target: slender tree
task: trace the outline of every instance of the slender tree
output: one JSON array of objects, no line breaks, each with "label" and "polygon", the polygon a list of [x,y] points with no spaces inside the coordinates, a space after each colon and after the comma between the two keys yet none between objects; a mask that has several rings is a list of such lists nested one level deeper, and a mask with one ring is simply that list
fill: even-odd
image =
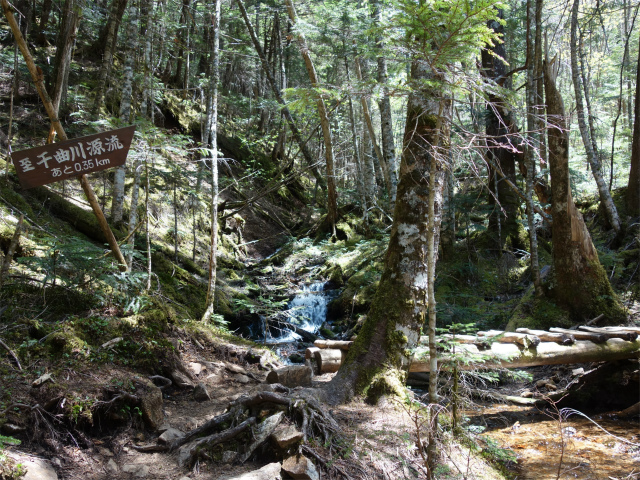
[{"label": "slender tree", "polygon": [[218,86],[220,77],[219,68],[220,20],[221,0],[214,0],[211,17],[211,58],[210,77],[208,92],[207,121],[209,133],[212,190],[211,195],[211,237],[209,255],[209,277],[205,312],[202,317],[202,321],[208,321],[213,314],[215,307],[215,292],[217,272],[218,221],[218,210],[219,196],[218,173],[217,131],[218,123]]},{"label": "slender tree", "polygon": [[[324,141],[327,176],[327,210],[326,225],[330,228],[334,237],[336,233],[335,225],[338,218],[337,201],[337,193],[335,181],[333,144],[329,116],[323,97],[320,93],[316,93],[317,97],[316,102],[319,117]],[[311,82],[312,88],[316,89],[320,87],[320,83],[310,53],[305,36],[300,29],[296,11],[292,0],[285,0],[289,17],[295,29],[295,35]]]},{"label": "slender tree", "polygon": [[606,213],[607,220],[616,233],[619,233],[621,228],[618,213],[602,173],[601,163],[597,152],[594,148],[594,143],[586,123],[583,104],[584,92],[578,64],[578,47],[577,42],[578,20],[578,12],[580,0],[574,0],[572,5],[570,34],[571,68],[573,82],[576,102],[576,112],[580,131],[590,167],[598,189],[600,200]]}]

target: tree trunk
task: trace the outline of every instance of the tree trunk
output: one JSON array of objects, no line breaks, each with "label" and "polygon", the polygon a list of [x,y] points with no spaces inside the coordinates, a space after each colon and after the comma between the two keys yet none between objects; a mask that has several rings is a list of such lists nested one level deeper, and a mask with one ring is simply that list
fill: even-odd
[{"label": "tree trunk", "polygon": [[[137,47],[137,15],[135,6],[131,6],[131,15],[127,43],[129,47],[126,52],[126,57],[123,77],[124,75],[119,116],[125,124],[129,123],[131,115],[131,107],[133,98],[133,71],[134,59]],[[120,224],[123,220],[123,212],[125,192],[126,170],[126,163],[116,168],[114,175],[111,215],[111,220],[114,225]]]},{"label": "tree trunk", "polygon": [[[493,93],[497,87],[505,82],[506,66],[506,51],[503,42],[482,49],[482,64],[485,75],[494,86],[490,89],[486,120],[487,153],[496,167],[501,170],[506,178],[515,184],[516,168],[516,150],[514,146],[515,139],[513,135],[516,131],[513,117],[504,100],[499,94]],[[520,203],[517,196],[507,184],[508,183],[498,179],[494,170],[490,165],[489,170],[489,203],[495,205],[489,220],[489,230],[499,239],[498,249],[501,250],[508,241],[512,248],[524,249],[525,245],[521,245],[519,233],[521,228],[518,220]],[[499,35],[504,36],[504,27],[497,19],[489,22],[490,27]],[[499,10],[499,18],[503,17],[502,10]]]},{"label": "tree trunk", "polygon": [[[382,95],[378,103],[380,112],[382,145],[382,150],[385,164],[388,170],[390,182],[390,195],[391,211],[393,211],[396,199],[397,185],[398,181],[396,167],[396,157],[393,130],[393,125],[389,90],[387,85],[388,79],[388,75],[386,59],[383,55],[383,39],[381,35],[376,38],[376,48],[379,55],[377,58],[377,78],[378,82],[382,87]],[[376,0],[374,3],[374,21],[379,27],[381,13],[382,13],[380,1]]]},{"label": "tree trunk", "polygon": [[211,67],[209,88],[208,115],[211,119],[209,130],[209,140],[211,152],[211,180],[212,184],[211,201],[211,237],[209,257],[209,278],[205,312],[202,317],[202,321],[209,321],[214,311],[215,306],[217,267],[218,223],[218,210],[219,196],[218,173],[217,128],[218,101],[219,65],[220,21],[221,0],[214,0],[214,11],[212,17],[212,30]]},{"label": "tree trunk", "polygon": [[[324,142],[327,174],[327,215],[325,225],[331,228],[332,236],[336,234],[335,224],[338,218],[337,203],[337,193],[335,183],[334,162],[333,145],[331,135],[330,122],[324,100],[319,94],[316,102],[322,130]],[[300,50],[313,88],[318,88],[320,85],[305,37],[302,32],[298,29],[296,35]],[[289,16],[294,28],[297,28],[298,22],[297,15],[292,0],[285,0]]]},{"label": "tree trunk", "polygon": [[107,23],[102,62],[98,75],[98,83],[96,87],[96,95],[94,103],[94,113],[98,113],[103,106],[105,92],[113,61],[113,56],[116,46],[118,29],[126,8],[127,0],[113,0],[111,7],[109,18]]},{"label": "tree trunk", "polygon": [[[631,162],[628,185],[626,195],[626,203],[628,214],[635,216],[640,216],[640,81],[636,80],[636,94],[634,108],[634,123],[632,144],[631,157]],[[637,78],[640,79],[640,53],[639,51],[637,69]]]},{"label": "tree trunk", "polygon": [[417,345],[423,325],[427,292],[427,253],[429,196],[432,185],[433,215],[433,253],[437,252],[444,173],[448,156],[438,149],[442,117],[448,115],[450,102],[442,98],[438,89],[423,80],[434,80],[434,75],[425,63],[415,61],[412,66],[411,77],[416,84],[408,102],[403,152],[393,226],[384,264],[384,271],[368,316],[341,369],[330,383],[327,390],[328,401],[343,402],[356,394],[365,393],[374,398],[387,393],[401,393],[410,361],[410,350]]},{"label": "tree trunk", "polygon": [[577,209],[572,198],[569,174],[569,140],[563,101],[555,85],[556,73],[551,65],[545,60],[544,76],[547,110],[549,120],[548,147],[552,194],[552,214],[553,218],[552,233],[555,281],[549,293],[561,305],[568,309],[578,321],[604,314],[610,324],[624,320],[626,316],[623,309],[611,287],[605,271],[600,263],[594,246],[581,214]]},{"label": "tree trunk", "polygon": [[601,172],[601,163],[596,152],[584,117],[583,100],[583,88],[580,75],[578,61],[577,35],[578,23],[578,9],[580,0],[574,0],[572,8],[570,37],[571,49],[571,66],[572,76],[576,101],[576,112],[580,131],[590,167],[598,188],[600,200],[605,209],[607,220],[616,233],[620,233],[620,220],[609,190]]},{"label": "tree trunk", "polygon": [[535,215],[533,199],[534,187],[534,182],[536,174],[536,160],[539,155],[540,144],[539,135],[536,130],[537,125],[536,118],[536,99],[538,87],[539,74],[537,70],[536,53],[541,46],[535,43],[536,32],[540,26],[536,23],[537,18],[534,13],[534,0],[527,0],[527,16],[528,20],[527,33],[527,84],[526,93],[528,142],[525,150],[526,172],[526,193],[527,221],[529,234],[531,274],[536,293],[539,297],[543,293],[539,267],[537,234],[535,222]]},{"label": "tree trunk", "polygon": [[55,111],[59,113],[59,108],[67,89],[69,70],[76,33],[81,12],[80,6],[76,5],[75,0],[66,0],[63,9],[61,17],[61,24],[57,40],[56,49],[56,56],[54,62],[54,73],[53,71],[54,84],[51,96]]}]

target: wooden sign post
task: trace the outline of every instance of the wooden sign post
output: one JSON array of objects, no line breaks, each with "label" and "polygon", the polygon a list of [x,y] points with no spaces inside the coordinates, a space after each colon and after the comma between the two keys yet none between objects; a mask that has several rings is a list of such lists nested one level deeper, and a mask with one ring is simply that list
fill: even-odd
[{"label": "wooden sign post", "polygon": [[[56,132],[62,141],[68,140],[62,125],[57,117],[57,113],[45,88],[43,75],[41,70],[35,64],[24,39],[7,0],[0,0],[0,4],[11,28],[31,75],[51,122]],[[128,270],[127,264],[113,233],[99,205],[98,200],[88,181],[86,174],[80,172],[80,177],[81,185],[104,233],[108,243],[115,257],[119,264],[119,268],[124,271]]]},{"label": "wooden sign post", "polygon": [[82,175],[122,165],[125,163],[128,151],[132,142],[135,125],[119,129],[56,143],[50,144],[12,153],[11,158],[23,188],[31,188],[64,180],[71,177]]}]

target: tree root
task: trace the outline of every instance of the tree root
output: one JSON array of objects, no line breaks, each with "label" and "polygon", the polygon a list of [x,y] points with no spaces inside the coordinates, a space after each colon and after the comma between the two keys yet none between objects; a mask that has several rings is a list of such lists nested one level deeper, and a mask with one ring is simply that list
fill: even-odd
[{"label": "tree root", "polygon": [[[210,420],[201,426],[189,432],[183,437],[174,441],[169,448],[172,452],[179,448],[178,459],[179,465],[191,468],[200,456],[207,457],[207,450],[219,444],[234,442],[233,450],[237,452],[236,463],[245,463],[261,445],[265,444],[285,416],[302,431],[305,442],[308,438],[314,438],[323,444],[332,444],[341,438],[339,426],[335,420],[316,399],[302,393],[292,396],[285,395],[271,391],[264,391],[248,396],[243,396],[231,402],[226,412]],[[338,467],[331,466],[315,452],[310,452],[326,469],[333,468],[345,477],[350,477]],[[139,451],[155,451],[148,447],[140,447]],[[237,446],[239,437],[243,437],[240,446]]]}]

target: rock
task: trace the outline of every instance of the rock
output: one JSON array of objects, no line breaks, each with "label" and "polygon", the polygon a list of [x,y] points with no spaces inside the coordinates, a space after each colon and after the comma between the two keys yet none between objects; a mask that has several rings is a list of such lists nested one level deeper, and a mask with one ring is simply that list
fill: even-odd
[{"label": "rock", "polygon": [[315,466],[309,459],[301,455],[297,455],[288,458],[283,462],[282,469],[291,476],[295,480],[319,480],[319,475]]},{"label": "rock", "polygon": [[214,384],[222,383],[224,380],[224,379],[221,375],[217,374],[211,374],[206,377],[207,382],[208,381]]},{"label": "rock", "polygon": [[533,393],[530,391],[528,390],[521,392],[520,396],[524,398],[529,398],[533,397]]},{"label": "rock", "polygon": [[139,464],[127,464],[122,467],[122,472],[128,473],[132,475],[136,478],[145,478],[149,473],[149,468],[147,465]]},{"label": "rock", "polygon": [[234,380],[242,384],[246,384],[250,382],[250,378],[247,376],[243,374],[238,374],[234,376]]},{"label": "rock", "polygon": [[233,373],[246,375],[247,373],[246,369],[238,365],[233,364],[229,363],[225,363],[225,368],[229,371]]},{"label": "rock", "polygon": [[228,464],[233,462],[237,456],[237,453],[232,451],[224,451],[222,454],[222,463],[226,463]]},{"label": "rock", "polygon": [[188,477],[184,476],[179,479],[180,480],[192,480]]},{"label": "rock", "polygon": [[159,444],[170,444],[177,439],[184,437],[185,433],[180,430],[173,428],[169,428],[163,432],[157,440]]},{"label": "rock", "polygon": [[109,459],[109,460],[105,466],[106,472],[112,475],[116,475],[119,471],[118,465],[116,463],[113,459]]},{"label": "rock", "polygon": [[289,361],[293,363],[300,363],[300,364],[304,363],[305,359],[306,358],[302,355],[298,353],[294,353],[289,356]]},{"label": "rock", "polygon": [[190,362],[189,365],[189,367],[193,374],[197,376],[201,373],[203,369],[203,365],[199,363],[194,362]]},{"label": "rock", "polygon": [[33,381],[31,386],[35,388],[38,388],[44,384],[48,382],[49,382],[53,383],[54,381],[52,376],[48,372],[37,379]]},{"label": "rock", "polygon": [[206,386],[201,382],[195,386],[193,394],[195,400],[201,402],[211,400],[211,398],[208,390]]},{"label": "rock", "polygon": [[257,470],[240,475],[241,476],[224,477],[219,480],[280,480],[281,478],[280,474],[282,467],[279,463],[271,463]]},{"label": "rock", "polygon": [[163,403],[162,391],[150,381],[147,381],[141,393],[139,394],[141,398],[141,402],[140,406],[143,420],[147,427],[154,431],[164,422]]},{"label": "rock", "polygon": [[143,432],[137,432],[134,436],[134,440],[139,443],[144,442],[145,438],[145,436]]},{"label": "rock", "polygon": [[572,376],[577,376],[584,375],[584,368],[580,367],[581,368],[573,369],[572,372]]},{"label": "rock", "polygon": [[58,480],[57,473],[49,462],[38,457],[28,456],[13,452],[7,452],[7,456],[13,459],[18,463],[22,464],[27,473],[20,480]]},{"label": "rock", "polygon": [[290,447],[298,443],[303,437],[303,433],[299,431],[292,425],[279,425],[278,427],[271,436],[271,437],[275,442],[281,449],[286,450]]},{"label": "rock", "polygon": [[267,375],[266,381],[271,384],[278,383],[291,388],[299,386],[311,386],[312,376],[312,370],[309,366],[303,365],[301,366],[288,366],[273,370]]},{"label": "rock", "polygon": [[[157,428],[157,432],[159,433],[163,433],[171,427],[169,423],[166,422],[161,425],[161,426]],[[167,416],[169,416],[169,412],[167,412]]]},{"label": "rock", "polygon": [[282,411],[268,417],[257,426],[257,430],[254,431],[252,443],[247,447],[245,452],[238,458],[239,463],[244,463],[250,458],[254,451],[268,439],[275,430],[282,420],[284,416],[284,412]]},{"label": "rock", "polygon": [[548,384],[550,380],[548,379],[541,379],[536,382],[536,387],[539,388],[543,388]]},{"label": "rock", "polygon": [[176,386],[180,388],[194,388],[193,382],[189,379],[187,375],[177,370],[172,370],[170,376]]}]

